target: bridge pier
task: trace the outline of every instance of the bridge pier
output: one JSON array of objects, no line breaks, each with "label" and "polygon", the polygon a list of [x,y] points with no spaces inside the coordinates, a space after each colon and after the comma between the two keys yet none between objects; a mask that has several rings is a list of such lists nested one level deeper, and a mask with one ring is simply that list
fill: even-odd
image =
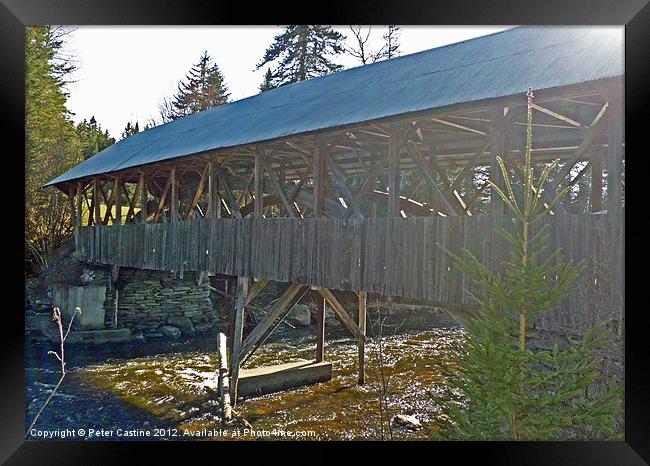
[{"label": "bridge pier", "polygon": [[[247,381],[246,393],[265,393],[264,387],[273,387],[273,391],[321,381],[327,374],[327,381],[331,376],[331,365],[324,364],[324,339],[325,309],[328,304],[333,310],[336,316],[357,340],[359,359],[359,384],[365,384],[365,372],[366,292],[358,291],[358,326],[330,289],[311,287],[319,296],[317,318],[316,354],[313,363],[299,365],[302,369],[299,374],[295,372],[295,364],[285,364],[286,368],[276,367],[259,368],[254,374],[261,379],[259,390],[250,387],[251,380]],[[269,281],[261,279],[249,287],[249,278],[239,276],[237,280],[236,292],[233,298],[235,302],[232,315],[230,365],[230,396],[232,404],[236,405],[239,389],[239,382],[245,373],[251,376],[251,370],[243,371],[243,366],[306,293],[311,289],[307,286],[291,282],[268,312],[244,339],[243,330],[245,319],[245,308],[259,293]]]},{"label": "bridge pier", "polygon": [[230,364],[230,375],[231,383],[230,387],[232,403],[236,406],[238,384],[240,365],[240,353],[242,344],[244,321],[244,314],[245,302],[248,292],[248,278],[244,277],[238,277],[236,290],[234,312],[234,323]]},{"label": "bridge pier", "polygon": [[[366,333],[366,317],[367,311],[366,307],[367,299],[367,293],[364,291],[358,291],[358,309],[359,329],[365,337]],[[358,340],[359,375],[358,380],[360,385],[365,384],[365,338],[357,338]]]}]

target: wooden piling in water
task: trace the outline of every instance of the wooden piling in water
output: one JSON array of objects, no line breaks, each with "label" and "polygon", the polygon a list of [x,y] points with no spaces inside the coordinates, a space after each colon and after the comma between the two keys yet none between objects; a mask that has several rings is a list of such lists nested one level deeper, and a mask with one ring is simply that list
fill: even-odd
[{"label": "wooden piling in water", "polygon": [[[366,332],[367,293],[364,291],[358,291],[358,308],[359,328],[365,337]],[[360,385],[365,384],[365,338],[358,338],[359,375],[358,381]]]},{"label": "wooden piling in water", "polygon": [[234,309],[234,330],[230,361],[230,376],[232,380],[231,391],[231,398],[233,403],[236,404],[237,398],[237,392],[240,364],[240,353],[242,346],[244,319],[244,311],[246,299],[248,292],[248,278],[239,276],[237,279],[236,297]]},{"label": "wooden piling in water", "polygon": [[316,338],[317,342],[316,355],[316,362],[322,362],[324,359],[324,344],[325,322],[325,305],[326,307],[325,299],[318,295],[317,294],[316,298],[318,305],[318,309],[316,314],[317,324],[317,334]]},{"label": "wooden piling in water", "polygon": [[218,354],[219,358],[218,381],[218,386],[223,418],[224,422],[230,421],[232,417],[232,410],[231,405],[228,372],[227,345],[227,339],[224,333],[220,332],[218,335]]}]

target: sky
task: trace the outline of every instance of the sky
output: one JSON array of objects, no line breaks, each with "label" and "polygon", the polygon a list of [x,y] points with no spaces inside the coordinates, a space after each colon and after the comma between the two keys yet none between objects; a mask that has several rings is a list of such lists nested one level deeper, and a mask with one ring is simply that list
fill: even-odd
[{"label": "sky", "polygon": [[[67,105],[76,123],[94,116],[103,129],[107,129],[118,140],[127,123],[138,121],[141,128],[153,118],[158,118],[160,104],[165,97],[171,97],[176,90],[178,83],[206,50],[220,68],[233,101],[256,94],[266,69],[255,70],[255,65],[259,62],[268,46],[272,44],[274,36],[282,31],[282,27],[266,26],[186,26],[182,27],[138,26],[79,26],[69,36],[63,52],[73,57],[78,68],[71,78],[72,82],[68,85],[69,97]],[[400,56],[504,30],[511,26],[452,27],[401,26]],[[371,48],[378,48],[385,26],[372,26],[370,43]],[[349,69],[361,63],[347,54],[334,59]],[[352,34],[348,26],[334,26],[335,29],[347,36],[346,44],[351,45]]]}]

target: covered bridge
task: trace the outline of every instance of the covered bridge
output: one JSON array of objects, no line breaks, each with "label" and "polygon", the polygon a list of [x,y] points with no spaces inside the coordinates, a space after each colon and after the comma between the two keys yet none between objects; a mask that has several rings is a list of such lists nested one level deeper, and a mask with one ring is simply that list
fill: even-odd
[{"label": "covered bridge", "polygon": [[[622,271],[623,138],[623,28],[519,27],[513,29],[292,84],[198,113],[142,132],[122,140],[49,182],[70,196],[74,214],[76,247],[86,261],[120,266],[173,271],[197,271],[238,276],[230,372],[236,381],[240,366],[306,291],[322,294],[317,360],[323,360],[323,310],[326,302],[364,347],[366,293],[443,307],[459,316],[469,301],[464,292],[471,284],[454,268],[436,242],[451,248],[469,247],[498,267],[503,248],[493,235],[494,225],[505,219],[502,203],[489,190],[488,177],[500,182],[495,156],[501,156],[514,166],[522,159],[526,136],[526,90],[535,90],[533,158],[539,164],[560,158],[562,169],[548,184],[545,195],[568,184],[580,186],[578,199],[557,206],[549,216],[554,246],[562,246],[570,259],[588,258],[594,268]],[[243,339],[244,308],[270,279],[289,284],[271,312]],[[575,328],[588,324],[593,315],[574,311],[593,308],[579,295],[570,299],[542,326]],[[350,317],[335,296],[342,289],[358,293],[359,321]],[[610,296],[622,290],[622,276],[603,280]]]}]

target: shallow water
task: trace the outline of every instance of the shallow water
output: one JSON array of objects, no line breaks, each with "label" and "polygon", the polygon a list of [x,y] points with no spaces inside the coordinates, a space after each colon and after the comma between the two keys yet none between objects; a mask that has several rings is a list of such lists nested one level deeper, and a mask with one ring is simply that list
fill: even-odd
[{"label": "shallow water", "polygon": [[[444,390],[446,383],[444,372],[455,369],[453,344],[463,338],[462,328],[439,328],[384,336],[382,340],[384,367],[383,375],[387,388],[388,418],[398,414],[414,415],[422,425],[420,429],[413,430],[392,426],[389,432],[386,410],[380,410],[381,376],[379,360],[379,339],[372,336],[366,346],[366,385],[358,386],[357,343],[350,338],[330,335],[326,338],[325,359],[333,363],[332,381],[240,401],[237,407],[238,414],[249,422],[254,431],[232,429],[221,431],[215,372],[217,361],[213,336],[174,343],[164,342],[95,349],[76,347],[65,353],[74,355],[60,392],[39,421],[39,429],[91,427],[122,431],[160,428],[161,438],[240,439],[281,439],[296,438],[312,440],[367,439],[428,439],[443,428],[441,407],[433,401],[432,394]],[[316,350],[313,330],[293,330],[291,335],[279,335],[258,350],[245,367],[256,367],[312,359]],[[43,360],[42,349],[28,357],[28,419],[32,418],[49,386],[57,382],[56,365]]]}]

